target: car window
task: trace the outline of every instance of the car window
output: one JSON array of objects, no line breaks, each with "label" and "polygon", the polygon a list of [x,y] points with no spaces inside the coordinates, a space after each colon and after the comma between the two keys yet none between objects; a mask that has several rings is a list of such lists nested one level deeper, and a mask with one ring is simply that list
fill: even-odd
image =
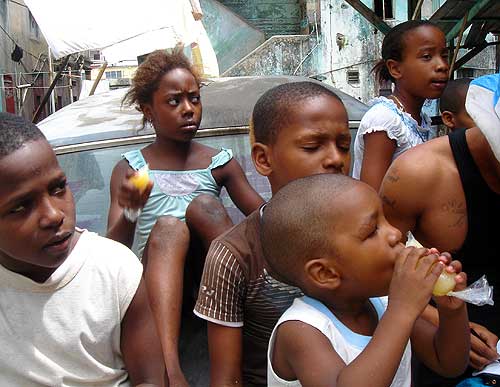
[{"label": "car window", "polygon": [[[75,198],[77,215],[77,225],[105,236],[106,230],[110,196],[109,189],[111,174],[114,167],[124,153],[131,150],[145,147],[144,143],[137,145],[132,145],[62,154],[58,156],[59,161],[68,178],[68,182]],[[267,180],[256,172],[250,157],[250,147],[248,135],[244,134],[231,135],[205,137],[197,139],[201,143],[216,148],[222,147],[232,149],[235,157],[241,164],[251,185],[267,200],[272,194]],[[234,222],[240,222],[243,218],[243,214],[237,209],[228,196],[224,189],[221,194],[221,198],[230,215]]]}]

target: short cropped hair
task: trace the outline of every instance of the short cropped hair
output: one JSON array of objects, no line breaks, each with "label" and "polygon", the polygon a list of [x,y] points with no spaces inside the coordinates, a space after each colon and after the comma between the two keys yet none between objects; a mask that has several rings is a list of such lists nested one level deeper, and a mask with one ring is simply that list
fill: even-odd
[{"label": "short cropped hair", "polygon": [[465,103],[466,97],[470,83],[473,80],[470,78],[460,78],[462,79],[453,80],[449,81],[446,87],[443,92],[439,101],[439,108],[441,112],[448,111],[457,114],[465,110]]},{"label": "short cropped hair", "polygon": [[36,141],[41,139],[45,139],[45,137],[38,127],[34,124],[19,116],[10,113],[0,112],[0,159],[9,155],[20,148],[25,144],[32,141]]},{"label": "short cropped hair", "polygon": [[261,242],[264,255],[273,275],[283,282],[300,287],[303,267],[308,260],[325,256],[336,257],[336,250],[331,237],[336,224],[335,209],[342,206],[338,201],[340,194],[357,184],[363,184],[358,181],[341,174],[317,174],[292,181],[277,192],[264,208],[261,220]]},{"label": "short cropped hair", "polygon": [[282,84],[267,91],[259,98],[254,107],[251,120],[253,141],[269,145],[273,145],[281,129],[289,123],[288,117],[290,112],[298,108],[304,100],[321,96],[331,97],[337,100],[344,106],[339,96],[329,89],[318,83],[310,81],[302,81]]}]

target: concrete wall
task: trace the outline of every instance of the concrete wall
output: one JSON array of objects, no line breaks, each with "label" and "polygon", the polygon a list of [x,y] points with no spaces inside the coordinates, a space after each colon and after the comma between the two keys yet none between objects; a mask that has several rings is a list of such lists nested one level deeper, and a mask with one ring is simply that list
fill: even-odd
[{"label": "concrete wall", "polygon": [[[4,32],[0,30],[0,74],[5,72],[6,68],[6,63],[8,56],[8,52],[6,44],[8,39]],[[0,25],[7,26],[7,0],[0,0]],[[0,76],[0,112],[5,110],[5,103],[4,96],[5,92],[3,86],[3,76]]]},{"label": "concrete wall", "polygon": [[[1,79],[4,79],[3,75],[11,76],[15,84],[19,85],[28,83],[32,81],[33,77],[29,75],[21,77],[20,73],[24,73],[33,71],[39,55],[46,58],[47,50],[47,45],[40,31],[36,35],[36,23],[31,25],[28,8],[23,5],[23,1],[12,2],[7,0],[0,0],[0,23],[16,43],[25,51],[22,60],[22,65],[11,60],[11,53],[15,46],[11,39],[2,31],[0,31],[0,69]],[[35,101],[37,97],[44,94],[43,86],[47,83],[42,78],[38,78],[37,88],[28,88],[25,97],[25,101],[20,112],[18,104],[16,105],[16,114],[21,114],[30,120],[35,110]],[[4,89],[2,83],[0,83],[2,87],[1,98],[1,111],[6,110],[6,94],[10,95],[14,94],[17,102],[23,97],[22,92],[13,88]],[[45,65],[42,71],[47,71],[49,66]]]},{"label": "concrete wall", "polygon": [[243,0],[220,0],[220,2],[241,16],[251,24],[265,33],[267,38],[273,35],[300,34],[300,25],[302,13],[301,10],[301,3],[306,4],[298,0],[255,0],[251,1]]},{"label": "concrete wall", "polygon": [[311,56],[314,54],[315,40],[307,35],[276,35],[267,40],[266,43],[245,57],[235,65],[222,74],[222,76],[266,75],[307,75],[314,72],[317,64]]},{"label": "concrete wall", "polygon": [[[365,18],[343,0],[309,0],[305,3],[307,19],[306,23],[310,36],[275,36],[223,74],[225,76],[248,75],[273,75],[280,74],[313,76],[330,84],[365,102],[377,95],[379,90],[371,70],[380,56],[380,49],[383,37]],[[395,0],[394,11],[396,18],[387,21],[391,26],[407,19],[408,9],[406,0]],[[355,73],[359,72],[359,82],[352,82],[347,78]],[[373,0],[365,0],[366,6],[373,7]],[[259,1],[249,3],[256,8]]]},{"label": "concrete wall", "polygon": [[217,57],[220,73],[222,73],[265,41],[265,36],[263,32],[252,26],[231,10],[215,0],[200,0],[204,15],[202,20]]},{"label": "concrete wall", "polygon": [[[352,7],[342,0],[321,0],[321,24],[322,42],[321,46],[318,72],[320,77],[326,82],[365,102],[378,95],[379,89],[371,70],[380,57],[381,46],[384,35],[376,30],[369,22]],[[385,21],[391,26],[407,20],[408,9],[406,0],[395,0],[394,5],[395,19]],[[348,82],[348,76],[356,72],[359,74],[359,82]],[[373,0],[364,0],[365,5],[373,9]]]},{"label": "concrete wall", "polygon": [[[482,52],[463,65],[456,73],[457,77],[478,77],[483,75],[495,73],[496,65],[496,46],[490,46],[485,48]],[[466,50],[460,50],[458,58],[459,58],[466,53]]]}]

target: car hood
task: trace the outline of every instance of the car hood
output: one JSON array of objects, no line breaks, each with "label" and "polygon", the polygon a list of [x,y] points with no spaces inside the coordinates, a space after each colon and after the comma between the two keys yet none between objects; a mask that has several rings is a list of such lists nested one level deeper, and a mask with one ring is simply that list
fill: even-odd
[{"label": "car hood", "polygon": [[[66,106],[37,124],[51,144],[56,147],[76,144],[84,142],[98,141],[150,134],[154,134],[153,130],[148,124],[143,128],[142,115],[135,107],[122,104],[123,99],[129,88],[121,88],[91,96]],[[199,130],[218,128],[238,128],[247,127],[254,104],[262,94],[271,88],[284,83],[303,81],[321,82],[308,78],[292,76],[252,76],[248,77],[218,78],[204,82],[201,91],[203,107],[203,117]],[[321,83],[337,94],[342,100],[348,112],[350,123],[359,122],[368,108],[364,103],[326,84]]]}]

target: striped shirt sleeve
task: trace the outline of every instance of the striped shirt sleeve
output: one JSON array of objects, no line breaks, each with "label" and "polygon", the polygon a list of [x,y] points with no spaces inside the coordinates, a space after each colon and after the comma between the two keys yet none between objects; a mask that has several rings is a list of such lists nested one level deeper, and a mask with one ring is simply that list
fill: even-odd
[{"label": "striped shirt sleeve", "polygon": [[213,242],[208,252],[200,285],[199,295],[194,309],[194,313],[205,320],[229,327],[243,327],[243,296],[245,281],[243,271],[237,259],[226,246],[218,241]]}]

